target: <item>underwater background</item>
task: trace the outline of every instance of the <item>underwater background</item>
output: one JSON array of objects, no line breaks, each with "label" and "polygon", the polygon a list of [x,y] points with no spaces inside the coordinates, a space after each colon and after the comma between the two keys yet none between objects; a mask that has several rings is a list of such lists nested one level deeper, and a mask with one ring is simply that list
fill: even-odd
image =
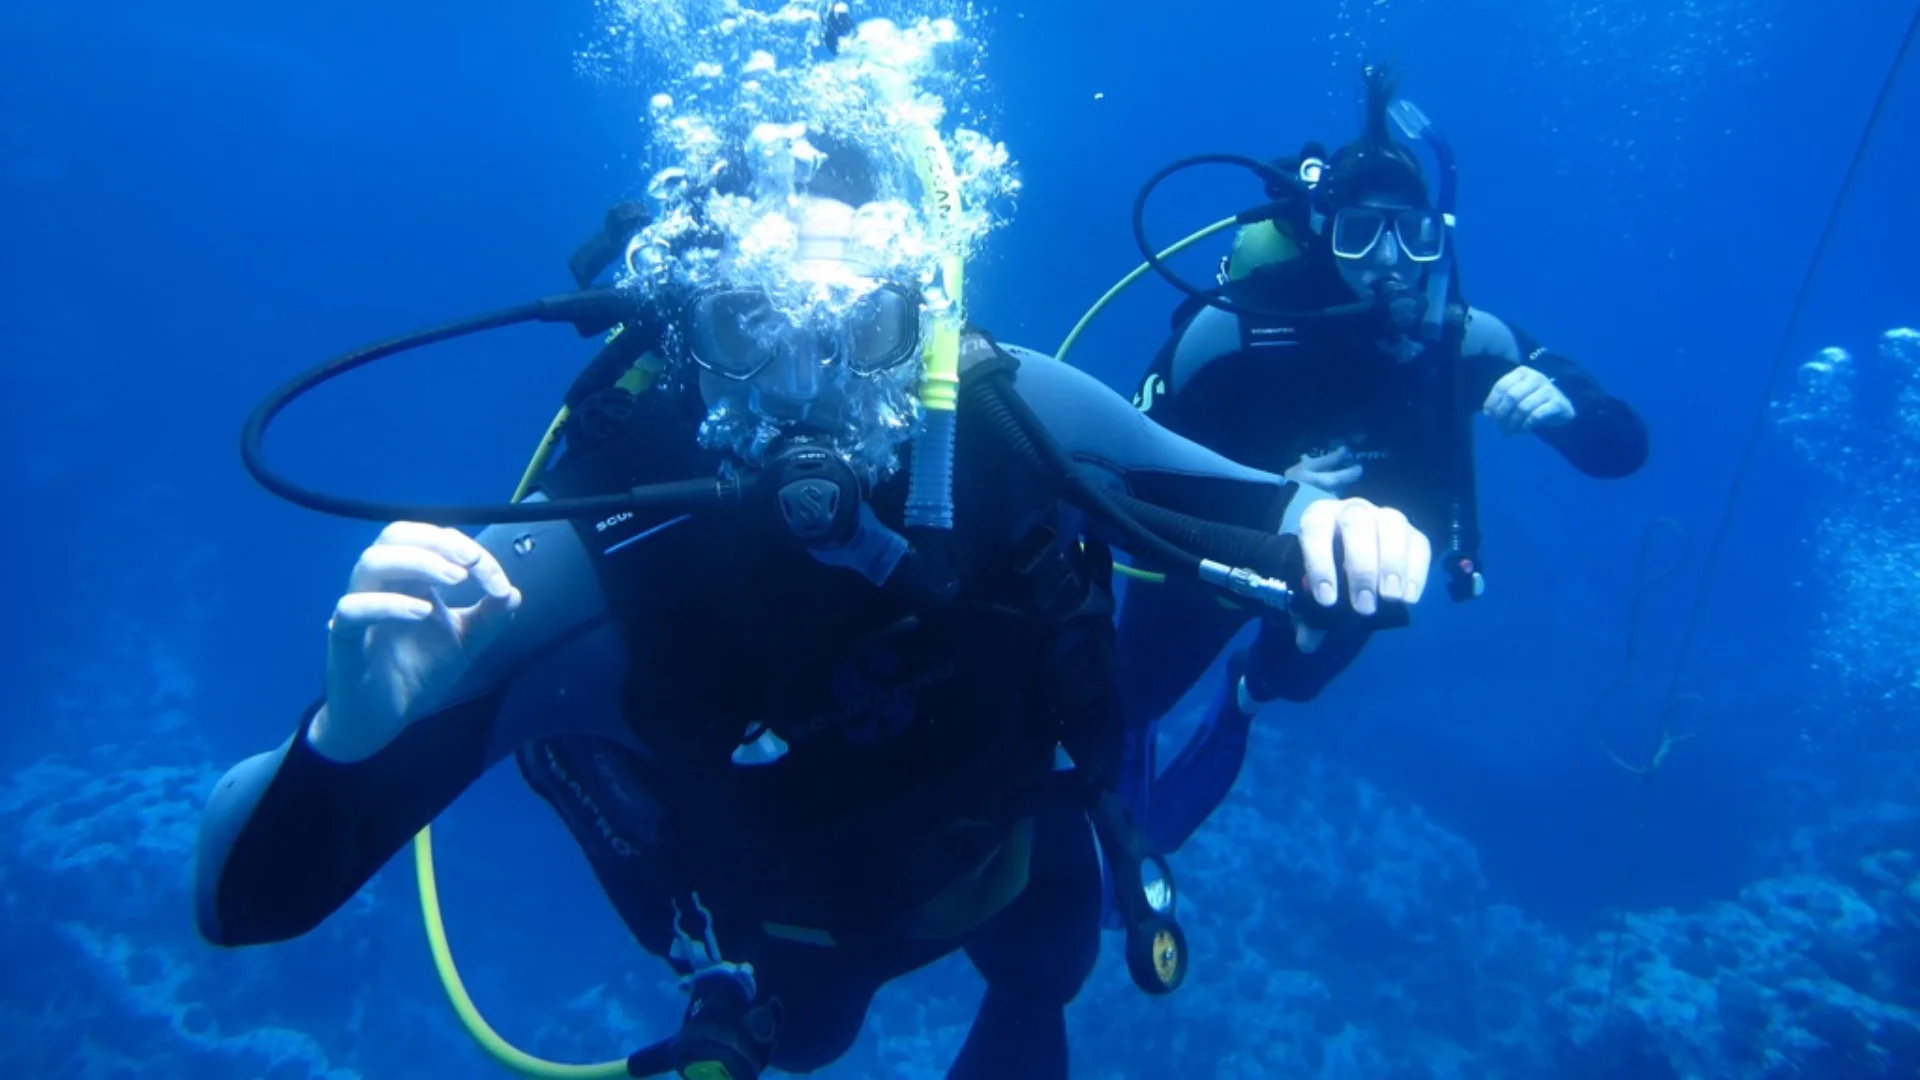
[{"label": "underwater background", "polygon": [[[1910,1],[1241,0],[1197,5],[1011,1],[951,12],[987,50],[972,119],[1013,153],[1022,183],[1015,214],[969,273],[971,317],[1006,341],[1051,350],[1093,299],[1138,261],[1127,220],[1138,184],[1171,159],[1208,150],[1270,156],[1353,134],[1360,65],[1388,58],[1461,157],[1461,250],[1466,295],[1583,364],[1649,421],[1653,460],[1625,483],[1586,482],[1535,441],[1480,435],[1487,597],[1459,607],[1434,594],[1311,707],[1266,709],[1236,793],[1177,860],[1194,969],[1174,998],[1141,997],[1111,947],[1070,1015],[1078,1077],[1493,1078],[1915,1077],[1920,1063],[1920,335],[1920,135],[1920,71],[1900,71],[1790,338],[1780,342],[1861,133],[1915,12]],[[643,187],[645,81],[582,74],[609,12],[590,3],[272,4],[6,1],[0,16],[0,440],[6,603],[0,605],[0,1076],[284,1080],[505,1075],[467,1040],[433,976],[404,857],[311,936],[279,947],[219,953],[193,935],[188,879],[198,810],[225,767],[278,741],[321,685],[322,627],[356,554],[376,530],[275,502],[238,466],[238,426],[257,398],[298,370],[357,343],[568,288],[564,259],[612,203]],[[632,945],[559,825],[508,770],[494,770],[435,829],[449,930],[469,989],[495,1026],[525,1048],[568,1062],[617,1058],[676,1025],[682,1004],[667,969]],[[283,421],[271,453],[288,474],[368,496],[487,502],[506,494],[592,343],[553,328],[510,331],[389,363],[322,390]],[[941,1076],[980,992],[964,960],[949,960],[883,991],[858,1049],[824,1076]],[[1176,294],[1149,277],[1097,322],[1073,358],[1126,394],[1164,338]],[[1261,199],[1245,175],[1218,169],[1170,181],[1148,222],[1162,244]],[[882,4],[855,14],[943,12],[930,4]],[[1178,263],[1198,277],[1224,246]]]}]

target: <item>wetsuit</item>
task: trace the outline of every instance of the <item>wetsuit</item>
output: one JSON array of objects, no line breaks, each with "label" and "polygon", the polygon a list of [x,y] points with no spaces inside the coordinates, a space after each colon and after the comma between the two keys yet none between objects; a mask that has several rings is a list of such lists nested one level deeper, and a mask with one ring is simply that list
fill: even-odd
[{"label": "wetsuit", "polygon": [[[1399,509],[1434,543],[1436,561],[1455,542],[1467,553],[1478,551],[1471,436],[1472,419],[1497,381],[1522,364],[1544,373],[1572,400],[1576,419],[1535,433],[1584,475],[1621,478],[1641,468],[1648,451],[1648,434],[1638,415],[1574,363],[1486,312],[1473,312],[1435,352],[1402,360],[1399,343],[1366,321],[1264,319],[1191,303],[1176,314],[1175,331],[1144,376],[1134,403],[1161,424],[1246,465],[1281,473],[1306,456],[1347,448],[1364,474],[1340,493]],[[1163,716],[1196,681],[1253,613],[1223,605],[1212,596],[1176,582],[1127,590],[1119,633],[1120,674],[1130,724],[1139,732]],[[1197,739],[1155,782],[1150,738],[1133,770],[1135,813],[1164,851],[1178,846],[1225,795],[1244,755],[1246,717],[1229,686],[1207,748]],[[1309,701],[1354,660],[1372,632],[1367,622],[1350,622],[1334,630],[1316,652],[1302,655],[1286,625],[1267,626],[1235,667],[1255,700]],[[1265,268],[1225,289],[1248,306],[1314,309],[1352,300],[1337,276],[1314,259]],[[1437,350],[1453,350],[1442,363]]]},{"label": "wetsuit", "polygon": [[[856,1039],[873,994],[884,982],[964,947],[989,988],[952,1076],[1066,1077],[1064,1012],[1098,955],[1101,869],[1083,801],[1056,767],[1056,747],[1120,741],[1107,565],[1083,553],[1073,518],[965,409],[960,412],[954,549],[962,590],[948,604],[927,607],[726,517],[654,520],[635,516],[490,528],[478,536],[522,591],[525,603],[449,700],[367,761],[348,765],[321,758],[304,738],[312,708],[287,744],[238,764],[219,784],[202,825],[196,880],[200,932],[223,946],[285,940],[317,926],[480,774],[509,757],[570,830],[617,909],[643,947],[689,970],[673,939],[674,910],[708,909],[725,960],[752,962],[762,997],[780,1000],[786,1015],[770,1064],[802,1072],[837,1060]],[[1296,488],[1165,432],[1090,377],[1039,355],[1017,349],[1016,390],[1090,475],[1115,487],[1144,483],[1171,509],[1267,529],[1282,528]],[[554,498],[697,474],[699,403],[656,390],[601,409],[545,482]],[[896,478],[868,503],[880,520],[899,527],[904,483]],[[963,352],[963,380],[983,353],[975,338]]]}]

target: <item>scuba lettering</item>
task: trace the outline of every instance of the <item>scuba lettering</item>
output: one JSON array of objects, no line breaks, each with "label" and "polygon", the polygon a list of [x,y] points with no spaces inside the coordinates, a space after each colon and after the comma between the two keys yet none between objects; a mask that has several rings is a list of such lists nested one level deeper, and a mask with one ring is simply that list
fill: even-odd
[{"label": "scuba lettering", "polygon": [[548,742],[540,745],[537,751],[543,761],[546,772],[570,796],[573,803],[592,825],[592,829],[605,841],[608,850],[623,858],[634,858],[638,852],[636,846],[617,831],[600,804],[560,760],[552,743]]}]

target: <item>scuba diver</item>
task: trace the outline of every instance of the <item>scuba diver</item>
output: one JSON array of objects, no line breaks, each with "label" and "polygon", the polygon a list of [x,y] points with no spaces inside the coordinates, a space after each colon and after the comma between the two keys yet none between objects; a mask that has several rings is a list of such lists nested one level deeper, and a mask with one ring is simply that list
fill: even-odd
[{"label": "scuba diver", "polygon": [[[480,775],[508,758],[565,824],[636,940],[678,972],[689,1002],[679,1031],[626,1061],[628,1074],[731,1080],[824,1067],[851,1048],[880,985],[963,949],[988,987],[951,1077],[1067,1077],[1066,1008],[1094,967],[1106,873],[1118,880],[1130,923],[1128,966],[1146,989],[1171,991],[1186,966],[1163,865],[1143,868],[1142,846],[1118,802],[1122,721],[1115,668],[1110,548],[1248,603],[1296,607],[1304,619],[1357,619],[1350,596],[1418,601],[1432,552],[1401,514],[1234,463],[1159,426],[1097,380],[1040,353],[1006,346],[958,319],[959,260],[928,281],[890,260],[875,225],[934,222],[955,200],[936,133],[921,148],[868,148],[845,133],[760,125],[731,139],[725,168],[689,171],[672,207],[651,215],[618,208],[573,266],[581,292],[360,350],[301,376],[257,409],[242,442],[247,467],[274,492],[324,511],[391,522],[357,560],[328,626],[325,696],[298,716],[286,741],[233,767],[218,784],[201,824],[196,873],[198,930],[222,947],[283,941],[313,930]],[[535,318],[613,334],[568,395],[558,460],[532,475],[524,499],[493,508],[398,508],[308,492],[259,460],[263,429],[289,401],[329,378],[414,345]],[[873,213],[898,176],[918,175],[913,216]],[[620,251],[644,287],[590,288]]]},{"label": "scuba diver", "polygon": [[[1167,271],[1145,242],[1136,205],[1136,234],[1150,263],[1189,295],[1174,316],[1174,332],[1147,372],[1134,404],[1159,423],[1238,462],[1281,473],[1298,482],[1395,506],[1431,538],[1455,601],[1478,597],[1486,585],[1479,554],[1472,429],[1476,412],[1508,434],[1532,433],[1588,477],[1613,480],[1637,472],[1649,452],[1644,422],[1586,371],[1509,322],[1463,301],[1453,240],[1455,175],[1451,150],[1416,106],[1397,99],[1390,71],[1376,66],[1365,72],[1365,123],[1360,137],[1329,156],[1317,144],[1274,164],[1216,154],[1168,167],[1147,186],[1191,163],[1239,163],[1266,179],[1270,203],[1219,225],[1241,224],[1213,290],[1197,290]],[[1194,684],[1253,613],[1171,580],[1165,586],[1127,589],[1119,630],[1120,670],[1130,729],[1127,802],[1158,852],[1177,850],[1226,795],[1243,764],[1250,721],[1263,702],[1310,700],[1355,659],[1376,627],[1358,620],[1327,633],[1277,617],[1262,619],[1256,640],[1228,657],[1225,689],[1187,745],[1161,770],[1151,728]],[[1435,196],[1414,153],[1394,138],[1391,125],[1430,151],[1439,177]],[[1359,596],[1355,608],[1371,612],[1372,598]]]}]

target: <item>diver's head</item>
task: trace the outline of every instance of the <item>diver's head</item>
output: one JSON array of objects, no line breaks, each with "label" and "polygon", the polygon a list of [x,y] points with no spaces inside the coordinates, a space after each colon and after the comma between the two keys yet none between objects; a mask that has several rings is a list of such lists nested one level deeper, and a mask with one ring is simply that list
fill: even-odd
[{"label": "diver's head", "polygon": [[1324,251],[1349,289],[1362,298],[1418,289],[1429,265],[1445,255],[1446,230],[1441,214],[1432,207],[1424,175],[1412,154],[1392,137],[1388,114],[1397,87],[1389,68],[1371,66],[1366,73],[1366,118],[1362,134],[1332,155],[1314,192],[1314,206]]},{"label": "diver's head", "polygon": [[701,442],[757,467],[786,438],[800,434],[832,448],[873,481],[897,468],[897,449],[913,432],[920,416],[914,390],[921,374],[921,347],[928,315],[916,284],[895,259],[905,208],[900,201],[877,199],[875,169],[856,152],[831,140],[788,129],[757,133],[741,168],[716,184],[717,246],[702,254],[707,269],[686,290],[675,314],[676,335],[708,413]]},{"label": "diver's head", "polygon": [[710,409],[745,408],[775,424],[834,427],[856,380],[889,378],[918,363],[922,309],[916,291],[890,278],[855,242],[856,207],[838,199],[806,194],[795,198],[789,221],[793,229],[792,259],[768,268],[755,280],[721,280],[690,294],[680,318],[688,358],[697,366],[700,393]]}]

